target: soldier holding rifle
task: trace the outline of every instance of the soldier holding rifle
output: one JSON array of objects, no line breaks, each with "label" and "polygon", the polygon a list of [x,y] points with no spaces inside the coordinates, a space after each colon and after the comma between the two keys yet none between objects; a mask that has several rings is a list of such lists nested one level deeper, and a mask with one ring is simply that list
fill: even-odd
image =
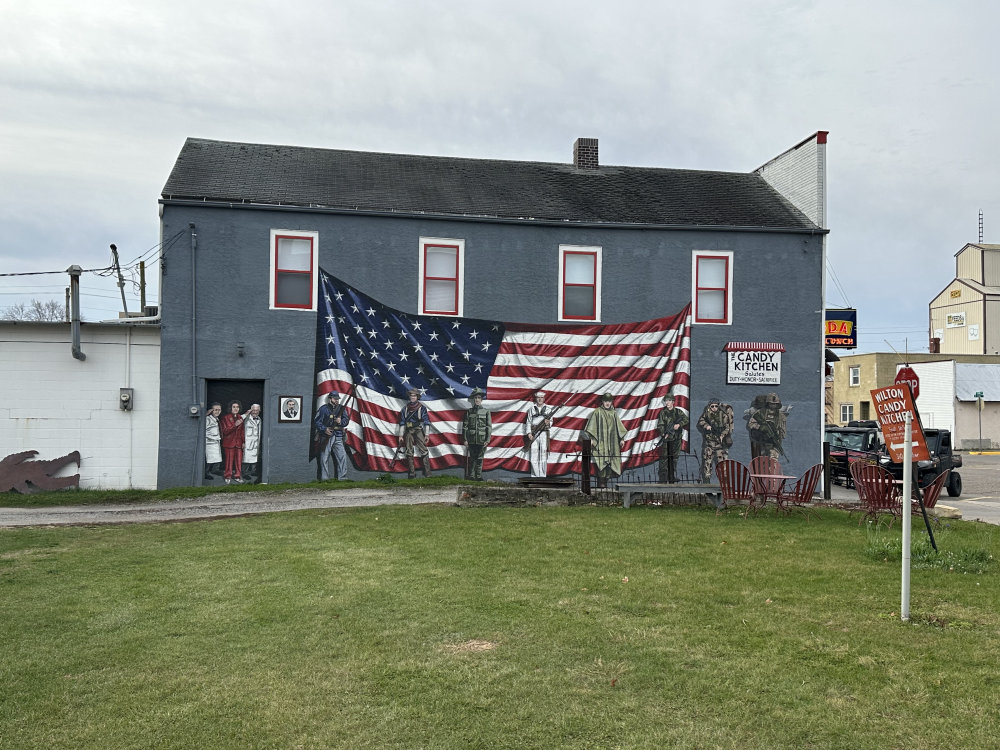
[{"label": "soldier holding rifle", "polygon": [[777,393],[773,392],[762,398],[763,404],[758,402],[753,405],[757,407],[750,413],[747,426],[751,443],[751,457],[768,456],[776,459],[780,456],[785,456],[783,449],[783,442],[787,432],[787,415],[782,409],[780,398]]},{"label": "soldier holding rifle", "polygon": [[664,407],[658,416],[657,429],[660,436],[659,483],[676,483],[676,468],[677,458],[681,450],[682,441],[684,430],[689,423],[689,417],[682,409],[675,407],[675,397],[671,394],[666,397]]},{"label": "soldier holding rifle", "polygon": [[320,478],[324,481],[331,479],[330,458],[333,457],[338,481],[346,479],[347,469],[347,457],[344,444],[344,431],[350,421],[350,412],[345,405],[341,404],[341,394],[332,391],[327,398],[328,402],[321,407],[317,413],[314,423],[317,432]]},{"label": "soldier holding rifle", "polygon": [[399,420],[402,432],[400,438],[403,451],[407,459],[408,478],[415,479],[415,455],[421,458],[423,476],[430,477],[429,457],[426,443],[429,424],[428,408],[419,401],[419,394],[417,390],[411,388],[408,392],[408,401],[400,411]]},{"label": "soldier holding rifle", "polygon": [[469,396],[473,406],[466,411],[463,421],[462,431],[463,441],[467,449],[467,477],[475,481],[483,481],[482,472],[483,461],[492,431],[491,416],[490,412],[482,406],[484,392],[476,387]]},{"label": "soldier holding rifle", "polygon": [[525,423],[525,441],[529,456],[532,477],[545,477],[547,473],[547,465],[549,446],[549,434],[552,424],[553,410],[544,403],[545,395],[541,390],[534,394],[534,404],[529,407]]}]

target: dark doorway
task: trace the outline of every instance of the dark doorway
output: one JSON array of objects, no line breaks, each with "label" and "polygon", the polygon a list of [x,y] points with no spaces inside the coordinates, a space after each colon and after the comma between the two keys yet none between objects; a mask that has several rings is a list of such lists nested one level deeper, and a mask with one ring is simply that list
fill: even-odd
[{"label": "dark doorway", "polygon": [[[221,485],[233,483],[261,483],[263,475],[264,382],[257,380],[207,380],[206,384],[205,455],[205,469],[202,480],[205,485]],[[223,435],[225,422],[222,417],[230,412],[233,402],[239,402],[239,409],[236,415],[244,422],[234,430],[229,437]],[[254,404],[259,407],[259,413],[253,408]],[[215,403],[220,407],[213,411]]]},{"label": "dark doorway", "polygon": [[860,401],[860,414],[859,419],[867,421],[871,419],[870,412],[870,402],[866,401]]}]

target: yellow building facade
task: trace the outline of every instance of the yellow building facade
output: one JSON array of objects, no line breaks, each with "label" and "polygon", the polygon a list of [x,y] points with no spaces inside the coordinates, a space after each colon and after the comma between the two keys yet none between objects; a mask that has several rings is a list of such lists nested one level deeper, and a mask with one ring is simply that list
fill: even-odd
[{"label": "yellow building facade", "polygon": [[991,355],[1000,354],[1000,245],[969,243],[956,254],[956,277],[929,303],[929,326],[932,352],[943,354],[968,354]]},{"label": "yellow building facade", "polygon": [[[875,419],[875,413],[871,403],[870,390],[886,387],[894,383],[898,367],[904,363],[904,358],[895,353],[870,353],[854,355],[840,355],[840,360],[833,364],[833,376],[831,394],[828,402],[833,414],[832,424],[847,425],[849,421]],[[949,360],[962,363],[991,364],[1000,364],[1000,355],[952,354],[908,354],[905,363],[936,362]]]}]

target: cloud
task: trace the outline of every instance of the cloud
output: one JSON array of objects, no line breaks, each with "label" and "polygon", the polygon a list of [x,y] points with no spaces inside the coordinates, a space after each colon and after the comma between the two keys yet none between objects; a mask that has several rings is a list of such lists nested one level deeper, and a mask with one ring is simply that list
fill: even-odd
[{"label": "cloud", "polygon": [[631,0],[605,5],[570,2],[305,2],[277,5],[269,2],[75,3],[57,0],[31,4],[0,0],[7,33],[0,55],[0,99],[6,103],[0,134],[0,263],[5,268],[100,263],[110,241],[136,255],[158,242],[157,197],[186,136],[351,149],[567,162],[576,136],[599,137],[602,163],[748,172],[820,128],[829,131],[829,260],[861,316],[860,329],[926,333],[926,304],[954,275],[953,253],[977,237],[979,208],[986,212],[986,239],[1000,239],[1000,191],[993,166],[1000,155],[992,130],[998,100],[992,37],[999,11],[986,3],[956,2],[825,3],[785,0],[660,3]]}]

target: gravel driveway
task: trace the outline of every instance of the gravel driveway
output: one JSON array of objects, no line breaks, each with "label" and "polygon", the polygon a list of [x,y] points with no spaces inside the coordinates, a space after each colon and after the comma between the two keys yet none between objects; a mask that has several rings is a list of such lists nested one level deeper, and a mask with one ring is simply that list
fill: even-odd
[{"label": "gravel driveway", "polygon": [[39,508],[0,508],[0,527],[51,526],[162,522],[229,517],[253,514],[306,509],[430,503],[455,504],[457,497],[458,487],[439,488],[359,489],[330,490],[316,489],[267,492],[218,493],[195,499],[143,504],[70,506]]}]

